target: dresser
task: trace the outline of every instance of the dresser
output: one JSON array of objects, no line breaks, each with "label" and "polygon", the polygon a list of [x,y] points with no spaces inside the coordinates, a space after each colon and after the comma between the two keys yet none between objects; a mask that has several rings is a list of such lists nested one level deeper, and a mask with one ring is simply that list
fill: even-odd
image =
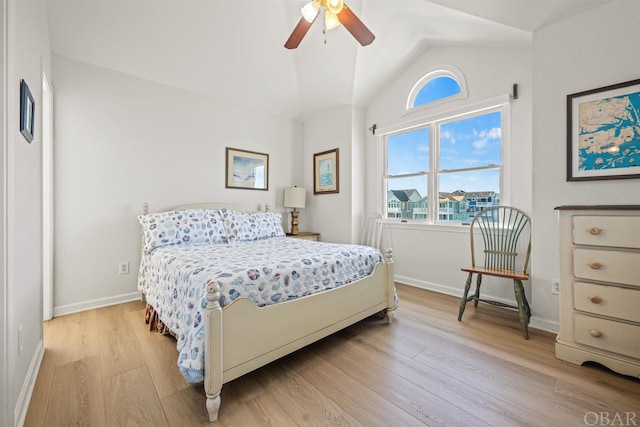
[{"label": "dresser", "polygon": [[559,217],[560,273],[560,324],[555,346],[556,357],[577,364],[589,361],[597,362],[619,373],[640,378],[640,206],[564,206],[556,208]]}]

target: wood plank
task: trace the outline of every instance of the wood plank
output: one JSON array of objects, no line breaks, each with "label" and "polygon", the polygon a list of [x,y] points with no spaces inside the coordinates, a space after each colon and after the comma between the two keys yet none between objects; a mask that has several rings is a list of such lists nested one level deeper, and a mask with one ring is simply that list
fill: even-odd
[{"label": "wood plank", "polygon": [[61,366],[72,362],[95,356],[99,356],[99,343],[98,341],[100,332],[99,325],[97,318],[97,310],[91,310],[59,317],[56,321],[63,323],[56,328],[57,338],[53,339],[61,344],[55,346],[57,354],[56,361],[57,366]]},{"label": "wood plank", "polygon": [[344,423],[355,426],[360,424],[342,409],[340,405],[329,396],[319,391],[301,375],[286,365],[287,357],[282,360],[274,362],[257,371],[255,376],[264,389],[268,390],[266,403],[271,407],[277,408],[297,425],[334,425]]},{"label": "wood plank", "polygon": [[109,325],[109,328],[105,328],[103,332],[99,334],[99,343],[102,377],[107,378],[123,373],[135,368],[143,366],[145,362],[139,343],[132,326],[127,316],[129,312],[137,312],[130,309],[140,310],[140,302],[133,305],[130,303],[102,308],[97,311],[99,324],[104,325]]},{"label": "wood plank", "polygon": [[48,397],[51,392],[51,388],[55,371],[55,355],[51,352],[45,351],[33,392],[30,404],[25,421],[25,426],[46,426],[46,414]]},{"label": "wood plank", "polygon": [[154,386],[146,366],[143,366],[118,375],[103,379],[103,389],[105,401],[106,425],[115,426],[146,426],[159,427],[168,425],[161,403],[155,391]]},{"label": "wood plank", "polygon": [[[368,388],[374,390],[383,397],[392,402],[424,424],[467,425],[488,425],[477,415],[483,413],[482,409],[487,406],[487,399],[483,399],[482,404],[477,406],[465,399],[465,404],[461,406],[457,400],[465,398],[459,387],[465,384],[457,384],[452,394],[447,391],[448,378],[443,381],[431,372],[419,371],[411,368],[411,360],[401,355],[392,356],[370,347],[364,347],[358,338],[344,340],[345,332],[326,340],[322,346],[315,346],[318,355],[326,360],[341,371],[341,376],[349,376]],[[500,416],[489,420],[493,424],[505,425],[515,420]],[[371,372],[378,372],[378,375],[371,375]],[[484,413],[488,416],[495,414]],[[474,412],[473,408],[480,412]]]},{"label": "wood plank", "polygon": [[127,317],[137,340],[139,343],[140,351],[144,359],[153,381],[156,390],[160,399],[162,399],[188,387],[190,385],[181,374],[177,365],[178,355],[176,347],[176,341],[173,337],[155,332],[150,332],[148,326],[144,322],[144,309],[128,312]]},{"label": "wood plank", "polygon": [[345,376],[342,371],[330,363],[319,358],[299,372],[302,377],[327,396],[331,396],[332,400],[339,402],[341,407],[359,422],[364,425],[417,425],[420,421],[399,407],[396,402],[389,401],[379,394],[377,390],[371,389],[349,376]]},{"label": "wood plank", "polygon": [[102,391],[100,369],[98,356],[91,356],[60,366],[56,367],[50,394],[48,400],[45,426],[65,426],[69,425],[80,426],[95,426],[99,427],[105,425],[105,411]]}]

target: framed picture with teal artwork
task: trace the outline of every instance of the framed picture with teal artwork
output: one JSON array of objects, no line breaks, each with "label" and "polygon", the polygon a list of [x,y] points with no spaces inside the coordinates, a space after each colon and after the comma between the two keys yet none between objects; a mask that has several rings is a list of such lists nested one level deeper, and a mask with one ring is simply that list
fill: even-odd
[{"label": "framed picture with teal artwork", "polygon": [[595,180],[633,178],[640,178],[640,79],[630,81],[572,94],[567,96],[567,181]]},{"label": "framed picture with teal artwork", "polygon": [[339,149],[335,148],[324,152],[314,154],[314,194],[320,194],[339,193]]}]

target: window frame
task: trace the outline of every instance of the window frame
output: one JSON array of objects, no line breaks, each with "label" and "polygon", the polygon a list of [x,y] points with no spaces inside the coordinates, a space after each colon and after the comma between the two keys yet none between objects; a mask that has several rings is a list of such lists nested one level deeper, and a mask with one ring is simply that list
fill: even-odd
[{"label": "window frame", "polygon": [[[426,227],[468,227],[469,222],[443,221],[438,219],[438,196],[438,179],[441,172],[438,168],[440,149],[440,125],[453,121],[497,111],[501,111],[501,161],[500,165],[455,170],[455,172],[463,172],[475,170],[486,170],[499,168],[500,174],[500,204],[509,204],[511,199],[511,98],[507,95],[503,95],[449,110],[437,108],[437,112],[426,111],[416,116],[412,120],[380,128],[376,131],[381,151],[381,187],[382,197],[381,212],[385,213],[383,220],[386,224]],[[428,207],[428,219],[423,220],[387,218],[387,189],[389,176],[387,172],[388,159],[387,144],[387,137],[419,129],[429,127],[430,131],[430,146],[429,171],[423,174],[419,171],[418,175],[426,175],[428,182],[427,193]]]}]

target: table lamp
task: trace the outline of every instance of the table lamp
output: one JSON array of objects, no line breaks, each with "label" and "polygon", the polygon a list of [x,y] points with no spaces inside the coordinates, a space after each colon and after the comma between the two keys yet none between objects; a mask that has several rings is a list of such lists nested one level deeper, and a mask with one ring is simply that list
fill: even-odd
[{"label": "table lamp", "polygon": [[299,213],[296,209],[305,207],[305,201],[306,193],[304,188],[296,187],[289,187],[285,189],[284,204],[285,208],[293,208],[293,211],[291,211],[291,235],[299,235],[298,222],[298,217]]}]

